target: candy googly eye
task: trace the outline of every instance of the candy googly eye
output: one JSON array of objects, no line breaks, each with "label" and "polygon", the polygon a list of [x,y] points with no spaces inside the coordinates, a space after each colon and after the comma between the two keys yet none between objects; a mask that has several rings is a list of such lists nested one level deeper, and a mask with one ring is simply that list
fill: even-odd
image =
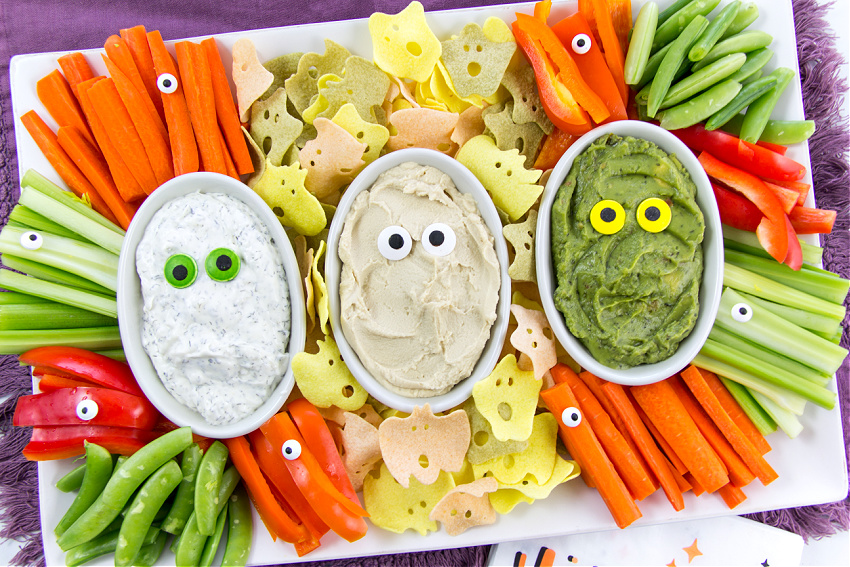
[{"label": "candy googly eye", "polygon": [[402,227],[398,226],[390,226],[383,229],[378,237],[377,243],[378,249],[382,256],[391,261],[395,261],[403,259],[409,254],[412,248],[412,239],[408,231]]},{"label": "candy googly eye", "polygon": [[640,203],[637,212],[637,220],[639,225],[648,232],[655,233],[661,232],[667,228],[672,220],[670,205],[662,199],[653,197],[646,199]]},{"label": "candy googly eye", "polygon": [[43,237],[38,233],[33,231],[29,231],[22,234],[20,239],[20,243],[23,248],[30,250],[36,250],[41,248],[43,244]]},{"label": "candy googly eye", "polygon": [[592,41],[590,37],[586,34],[578,34],[572,38],[571,47],[574,52],[580,55],[585,54],[589,52],[592,46]]},{"label": "candy googly eye", "polygon": [[561,415],[561,419],[564,425],[571,428],[577,427],[582,421],[582,416],[580,410],[574,407],[569,407],[564,409]]},{"label": "candy googly eye", "polygon": [[732,307],[731,314],[732,318],[736,321],[742,323],[749,322],[753,315],[752,308],[748,304],[742,303],[738,303]]},{"label": "candy googly eye", "polygon": [[171,94],[177,91],[178,86],[178,82],[175,76],[169,73],[161,73],[157,78],[157,87],[162,93],[167,94]]},{"label": "candy googly eye", "polygon": [[210,278],[217,281],[224,282],[234,279],[238,273],[240,268],[240,260],[236,253],[229,249],[225,248],[217,248],[210,252],[207,257],[205,263],[205,269]]},{"label": "candy googly eye", "polygon": [[88,399],[83,399],[77,405],[76,410],[76,414],[79,419],[84,421],[88,421],[94,418],[98,412],[98,405],[94,400]]},{"label": "candy googly eye", "polygon": [[288,460],[295,460],[301,455],[302,449],[300,444],[296,439],[291,439],[284,442],[281,452],[284,458]]},{"label": "candy googly eye", "polygon": [[456,243],[456,236],[452,228],[445,224],[441,223],[435,223],[428,226],[423,232],[421,239],[422,245],[429,254],[436,256],[445,256],[449,254],[454,250]]},{"label": "candy googly eye", "polygon": [[620,231],[623,227],[625,223],[625,212],[621,204],[612,200],[602,200],[595,205],[591,210],[590,217],[591,224],[596,231],[605,235],[611,235]]},{"label": "candy googly eye", "polygon": [[197,276],[197,266],[194,260],[191,256],[184,254],[175,254],[168,258],[165,264],[164,275],[169,284],[178,289],[190,286],[195,280]]}]

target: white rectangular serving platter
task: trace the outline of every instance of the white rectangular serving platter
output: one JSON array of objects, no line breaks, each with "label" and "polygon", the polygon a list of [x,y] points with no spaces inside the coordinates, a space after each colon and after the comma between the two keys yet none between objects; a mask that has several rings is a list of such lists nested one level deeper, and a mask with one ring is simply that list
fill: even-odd
[{"label": "white rectangular serving platter", "polygon": [[[731,512],[718,495],[685,495],[685,511],[675,513],[660,490],[639,504],[644,517],[633,525],[645,525],[730,515],[839,501],[849,493],[842,427],[838,406],[830,412],[809,404],[801,419],[806,429],[793,441],[779,431],[767,437],[774,449],[765,456],[780,477],[766,488],[755,481],[744,490],[748,499]],[[452,548],[613,529],[617,529],[598,493],[577,479],[556,488],[548,499],[518,506],[509,514],[499,517],[494,525],[477,527],[453,538],[441,530],[423,537],[412,530],[398,535],[372,526],[362,540],[349,544],[331,532],[322,539],[322,546],[302,559],[308,561]],[[230,67],[229,49],[238,38],[249,38],[255,43],[261,62],[292,51],[324,53],[324,39],[329,37],[355,54],[372,59],[368,20],[362,19],[216,35],[226,67]],[[59,183],[57,176],[17,118],[35,108],[52,128],[56,126],[36,98],[36,81],[57,67],[57,53],[14,56],[10,66],[13,111],[16,118],[16,136],[20,173],[32,167]],[[47,565],[64,565],[64,554],[58,547],[52,531],[74,498],[57,490],[53,484],[76,464],[71,460],[39,463],[40,508],[46,561]],[[772,33],[775,55],[767,69],[785,66],[798,71],[795,35],[791,0],[755,0],[761,12],[753,28]],[[481,24],[492,15],[512,23],[516,11],[532,13],[533,2],[426,13],[427,22],[441,41],[457,33],[469,22]],[[287,563],[300,561],[291,545],[273,541],[256,514],[253,545],[248,564],[255,565]],[[800,82],[795,79],[783,95],[774,115],[786,119],[804,118]],[[553,23],[576,10],[575,1],[555,2],[549,22]],[[807,144],[799,144],[789,149],[788,155],[811,169]],[[84,52],[97,72],[106,73],[97,49]],[[111,554],[91,563],[95,565],[112,565]],[[173,556],[166,550],[162,563],[173,563]],[[635,16],[643,2],[633,0]],[[662,10],[671,1],[659,1]]]}]

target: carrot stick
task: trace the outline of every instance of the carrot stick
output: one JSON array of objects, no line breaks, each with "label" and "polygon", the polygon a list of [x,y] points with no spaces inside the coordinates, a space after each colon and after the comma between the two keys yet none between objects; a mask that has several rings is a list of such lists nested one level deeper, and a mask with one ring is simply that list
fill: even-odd
[{"label": "carrot stick", "polygon": [[765,438],[752,422],[734,398],[729,392],[718,377],[714,373],[698,368],[700,373],[709,386],[723,408],[739,428],[762,455],[770,451],[771,447]]},{"label": "carrot stick", "polygon": [[618,527],[624,528],[641,517],[641,513],[623,481],[606,455],[590,425],[583,418],[574,428],[563,424],[562,413],[568,408],[578,408],[578,402],[567,384],[562,383],[539,393],[549,410],[557,417],[561,439],[570,447],[571,454],[583,469],[587,469]]},{"label": "carrot stick", "polygon": [[239,174],[253,173],[254,169],[244,136],[241,129],[241,124],[222,60],[215,39],[211,37],[202,41],[201,44],[205,50],[209,63],[215,101],[216,115],[223,134],[227,142],[227,148]]},{"label": "carrot stick", "polygon": [[227,175],[239,180],[239,174],[237,170],[233,159],[229,151],[223,134],[220,129],[218,131],[221,148],[225,163]]},{"label": "carrot stick", "polygon": [[143,100],[144,95],[137,90],[129,79],[109,57],[103,56],[104,61],[122,101],[144,146],[144,150],[152,167],[158,186],[174,177],[171,151],[168,142],[167,131],[164,136],[157,124],[159,118],[145,107]]},{"label": "carrot stick", "polygon": [[726,467],[731,483],[738,487],[745,486],[754,480],[755,476],[704,410],[679,377],[669,379],[672,387],[701,432],[720,458]]},{"label": "carrot stick", "polygon": [[730,509],[734,509],[739,504],[745,500],[746,496],[741,488],[737,487],[730,483],[720,488],[718,492],[726,504]]},{"label": "carrot stick", "polygon": [[205,50],[200,45],[187,41],[181,41],[175,44],[178,67],[183,83],[185,97],[200,153],[200,157],[203,170],[226,174],[226,167],[219,138],[211,76]]},{"label": "carrot stick", "polygon": [[694,494],[697,497],[704,493],[705,493],[705,489],[700,485],[690,472],[688,472],[683,475],[684,480],[690,484]]},{"label": "carrot stick", "polygon": [[59,127],[66,126],[76,126],[86,137],[93,146],[95,141],[86,121],[85,117],[74,94],[68,82],[59,70],[55,70],[36,82],[36,88],[38,97],[50,115],[55,120]]},{"label": "carrot stick", "polygon": [[155,70],[158,76],[164,73],[172,74],[178,82],[175,91],[171,93],[162,93],[162,101],[167,122],[175,176],[198,171],[200,166],[198,149],[191,121],[177,64],[166,48],[159,31],[148,32],[148,39]]},{"label": "carrot stick", "polygon": [[589,422],[591,428],[620,476],[634,498],[639,501],[644,499],[655,491],[655,487],[652,482],[648,472],[636,458],[634,453],[614,425],[610,418],[592,392],[580,378],[573,373],[568,379],[567,383],[578,401],[583,418]]},{"label": "carrot stick", "polygon": [[636,412],[666,457],[679,475],[685,475],[688,471],[687,467],[682,461],[645,413],[641,407],[636,403],[627,390],[626,393]]},{"label": "carrot stick", "polygon": [[683,494],[688,491],[692,490],[693,486],[688,477],[687,472],[686,475],[679,474],[667,459],[667,464],[671,471],[679,489]]},{"label": "carrot stick", "polygon": [[626,394],[625,388],[618,384],[608,382],[603,385],[603,389],[620,415],[650,468],[654,473],[672,506],[677,511],[684,509],[684,501],[672,467],[658,447]]},{"label": "carrot stick", "polygon": [[84,55],[79,52],[75,52],[58,57],[57,61],[68,83],[76,96],[76,87],[78,84],[95,77],[95,75]]},{"label": "carrot stick", "polygon": [[146,194],[150,194],[158,185],[154,172],[146,154],[144,145],[139,135],[112,79],[106,78],[92,85],[87,92],[98,116],[106,131],[111,142],[132,174]]},{"label": "carrot stick", "polygon": [[21,116],[21,121],[47,159],[56,171],[59,176],[78,197],[87,196],[94,209],[109,220],[117,225],[117,220],[94,187],[60,145],[56,135],[33,109]]},{"label": "carrot stick", "polygon": [[597,30],[601,40],[606,61],[625,105],[628,101],[629,91],[624,79],[624,70],[625,56],[615,29],[611,11],[606,0],[592,0],[594,15],[596,20]]},{"label": "carrot stick", "polygon": [[107,163],[97,150],[91,146],[79,130],[72,126],[62,126],[57,133],[57,139],[60,145],[85,175],[106,203],[118,221],[119,225],[126,230],[138,206],[129,204],[123,200],[113,180]]},{"label": "carrot stick", "polygon": [[147,33],[143,24],[129,28],[120,29],[120,36],[125,42],[130,52],[138,70],[146,91],[156,109],[161,121],[165,123],[165,117],[161,94],[157,86],[157,75],[155,71],[150,49],[148,43]]},{"label": "carrot stick", "polygon": [[681,372],[682,378],[696,398],[743,461],[765,486],[776,479],[778,475],[738,427],[725,411],[696,367],[690,366]]},{"label": "carrot stick", "polygon": [[668,382],[662,381],[653,384],[631,387],[630,391],[634,398],[683,462],[694,477],[707,491],[713,493],[721,486],[729,482],[722,463],[696,426]]},{"label": "carrot stick", "polygon": [[88,90],[91,86],[106,77],[100,76],[77,84],[77,96],[100,149],[108,165],[111,176],[122,199],[127,202],[134,202],[146,196],[146,194],[122,159],[119,152],[112,143],[88,95]]}]

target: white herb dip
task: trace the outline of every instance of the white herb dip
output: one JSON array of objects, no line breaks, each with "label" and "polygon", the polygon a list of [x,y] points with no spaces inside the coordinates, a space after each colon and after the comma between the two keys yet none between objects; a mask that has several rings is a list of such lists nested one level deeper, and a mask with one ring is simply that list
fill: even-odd
[{"label": "white herb dip", "polygon": [[[136,250],[136,268],[140,278],[143,301],[142,343],[165,387],[178,401],[201,414],[210,425],[225,425],[239,421],[259,407],[268,397],[284,375],[288,362],[287,346],[290,329],[289,295],[282,262],[268,229],[255,213],[241,201],[228,195],[197,192],[169,201],[151,219]],[[231,281],[217,281],[208,275],[205,265],[209,252],[221,248],[231,250],[239,259],[239,271]],[[188,254],[196,263],[196,280],[180,289],[169,283],[165,275],[166,261],[175,254]]]}]

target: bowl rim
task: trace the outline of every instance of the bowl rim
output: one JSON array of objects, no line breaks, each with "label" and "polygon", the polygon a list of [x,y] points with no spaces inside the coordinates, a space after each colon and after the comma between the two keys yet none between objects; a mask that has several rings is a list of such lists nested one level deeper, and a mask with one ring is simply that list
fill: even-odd
[{"label": "bowl rim", "polygon": [[[191,426],[194,433],[216,439],[231,438],[246,434],[258,428],[282,407],[295,385],[291,362],[296,353],[303,351],[306,339],[306,315],[298,265],[291,243],[278,219],[259,195],[240,181],[225,175],[209,172],[194,172],[175,177],[157,188],[140,206],[127,230],[119,257],[117,298],[119,331],[127,360],[144,394],[163,415],[179,426]],[[208,423],[200,414],[177,401],[163,385],[141,343],[141,296],[140,283],[135,266],[136,247],[153,215],[164,205],[174,199],[194,192],[207,193],[224,193],[245,203],[269,229],[276,249],[280,255],[289,292],[290,314],[290,330],[287,350],[289,357],[284,375],[266,401],[251,414],[232,424],[215,426]]]},{"label": "bowl rim", "polygon": [[[406,148],[383,155],[365,167],[346,189],[338,205],[329,229],[325,262],[325,275],[330,307],[330,321],[334,339],[346,364],[355,378],[369,394],[382,403],[392,408],[409,413],[416,407],[429,404],[432,412],[438,413],[460,405],[470,397],[475,383],[487,377],[497,364],[507,332],[511,295],[507,246],[503,237],[501,219],[489,194],[475,175],[457,160],[438,151],[424,148]],[[370,188],[380,174],[393,167],[407,162],[412,162],[435,167],[450,176],[461,193],[470,194],[474,197],[480,213],[494,240],[494,246],[500,267],[500,285],[496,319],[491,327],[490,336],[470,376],[460,381],[445,394],[425,397],[404,396],[388,389],[370,374],[346,339],[340,323],[339,287],[342,263],[338,254],[338,245],[345,219],[355,199],[361,192]]]},{"label": "bowl rim", "polygon": [[[715,197],[707,175],[692,151],[673,134],[649,122],[627,120],[612,122],[595,128],[582,136],[571,145],[552,170],[541,198],[536,228],[535,249],[537,282],[543,308],[555,336],[567,351],[582,368],[603,379],[623,385],[643,385],[660,381],[679,372],[691,362],[704,344],[715,320],[722,290],[724,256],[721,224]],[[558,190],[569,172],[576,157],[601,136],[610,133],[649,140],[679,160],[691,176],[697,187],[696,199],[705,219],[705,235],[703,241],[703,274],[699,294],[700,308],[694,328],[669,358],[652,364],[644,364],[626,369],[615,369],[601,363],[592,356],[583,344],[570,333],[560,312],[555,305],[553,294],[556,287],[551,255],[551,210]]]}]

